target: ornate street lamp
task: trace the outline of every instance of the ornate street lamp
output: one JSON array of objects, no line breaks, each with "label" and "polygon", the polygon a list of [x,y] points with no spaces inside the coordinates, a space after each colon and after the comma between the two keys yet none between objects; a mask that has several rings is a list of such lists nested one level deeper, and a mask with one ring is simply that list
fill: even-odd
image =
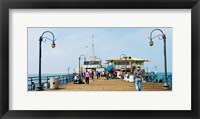
[{"label": "ornate street lamp", "polygon": [[122,54],[121,53],[120,58],[125,57],[127,56],[124,54]]},{"label": "ornate street lamp", "polygon": [[99,63],[100,67],[102,67],[101,62],[102,64],[102,58],[99,57]]},{"label": "ornate street lamp", "polygon": [[[167,60],[166,56],[167,58],[166,53],[166,36],[161,29],[154,29],[150,34],[149,40],[150,39],[149,45],[152,46],[154,45],[153,39],[158,38],[159,40],[163,40],[164,42],[164,69],[165,73],[164,78],[163,89],[168,90],[169,89],[169,85],[167,79]],[[154,37],[152,37],[152,33],[155,31],[159,31],[162,33]]]},{"label": "ornate street lamp", "polygon": [[82,77],[80,69],[80,61],[83,56],[85,62],[86,60],[86,56],[82,54],[79,56],[79,76],[82,80]]},{"label": "ornate street lamp", "polygon": [[71,69],[70,65],[67,69],[68,71],[68,76],[69,74],[69,70]]},{"label": "ornate street lamp", "polygon": [[[39,39],[39,86],[37,87],[36,88],[37,91],[44,90],[42,89],[41,74],[41,64],[42,52],[41,54],[42,50],[42,46],[41,48],[42,42],[42,41],[45,42],[48,40],[52,41],[51,47],[54,48],[55,48],[56,44],[55,45],[55,40],[56,40],[53,33],[50,31],[47,31],[43,32]],[[44,37],[45,32],[46,33],[50,33],[52,35],[52,39],[48,38],[49,37]]]},{"label": "ornate street lamp", "polygon": [[68,77],[70,81],[69,69],[70,70],[71,69],[70,65],[67,69],[68,71]]}]

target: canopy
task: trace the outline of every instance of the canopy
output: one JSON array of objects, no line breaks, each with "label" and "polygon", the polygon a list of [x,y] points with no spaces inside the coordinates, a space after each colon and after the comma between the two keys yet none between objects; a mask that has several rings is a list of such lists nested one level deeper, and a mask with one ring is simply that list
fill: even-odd
[{"label": "canopy", "polygon": [[106,69],[106,71],[111,71],[113,69],[113,65],[109,65]]}]

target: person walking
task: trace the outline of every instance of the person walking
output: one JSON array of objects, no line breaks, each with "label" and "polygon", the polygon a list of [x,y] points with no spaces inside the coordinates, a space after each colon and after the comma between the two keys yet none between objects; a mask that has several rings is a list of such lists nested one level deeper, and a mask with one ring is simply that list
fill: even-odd
[{"label": "person walking", "polygon": [[106,75],[106,79],[109,80],[109,72],[107,70]]},{"label": "person walking", "polygon": [[142,71],[140,66],[138,65],[135,71],[134,70],[134,74],[136,89],[137,91],[141,91],[142,85],[142,77],[143,71]]},{"label": "person walking", "polygon": [[86,84],[89,84],[90,73],[87,71],[85,74]]},{"label": "person walking", "polygon": [[100,72],[98,72],[98,76],[100,79],[101,75]]},{"label": "person walking", "polygon": [[96,75],[97,79],[99,78],[98,73],[98,71],[96,71]]},{"label": "person walking", "polygon": [[35,90],[35,83],[33,82],[31,82],[31,90]]},{"label": "person walking", "polygon": [[91,77],[94,82],[94,72],[92,70],[91,75]]}]

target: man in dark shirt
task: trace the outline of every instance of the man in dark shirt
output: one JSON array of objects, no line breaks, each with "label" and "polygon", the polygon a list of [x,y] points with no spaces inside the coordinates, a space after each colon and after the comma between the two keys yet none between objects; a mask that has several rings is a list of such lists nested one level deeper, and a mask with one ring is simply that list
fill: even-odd
[{"label": "man in dark shirt", "polygon": [[142,85],[142,77],[143,71],[142,71],[140,66],[138,65],[135,71],[134,72],[135,81],[136,89],[137,91],[141,91]]}]

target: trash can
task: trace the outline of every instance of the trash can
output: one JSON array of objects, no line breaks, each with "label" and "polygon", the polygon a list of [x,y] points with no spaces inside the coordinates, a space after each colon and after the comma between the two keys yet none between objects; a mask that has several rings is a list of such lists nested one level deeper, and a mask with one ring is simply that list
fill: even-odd
[{"label": "trash can", "polygon": [[129,78],[129,82],[134,82],[134,75],[130,75]]},{"label": "trash can", "polygon": [[50,78],[50,89],[58,89],[59,87],[59,78]]}]

